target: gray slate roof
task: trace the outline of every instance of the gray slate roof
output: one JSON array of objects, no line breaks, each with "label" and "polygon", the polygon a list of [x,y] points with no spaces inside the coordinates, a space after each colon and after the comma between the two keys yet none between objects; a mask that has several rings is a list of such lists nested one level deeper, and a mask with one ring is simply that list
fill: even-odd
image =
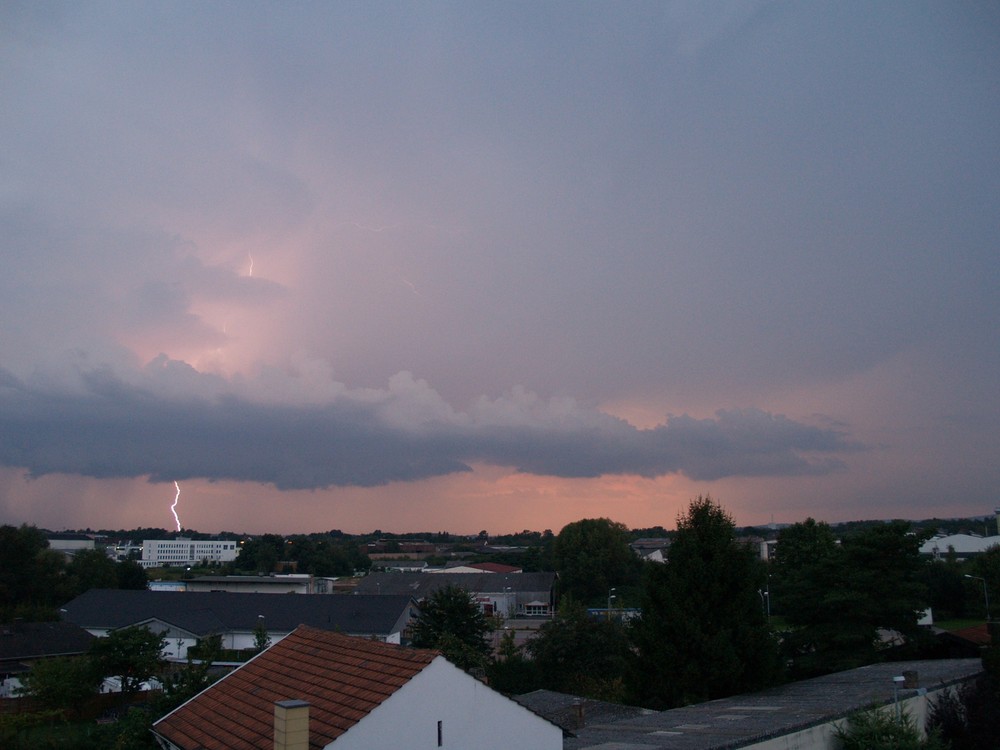
[{"label": "gray slate roof", "polygon": [[550,690],[542,689],[510,697],[518,703],[562,728],[567,735],[573,734],[588,724],[604,724],[656,713],[648,709],[596,700]]},{"label": "gray slate roof", "polygon": [[[789,684],[750,694],[741,695],[618,721],[589,724],[564,740],[564,750],[602,749],[634,750],[730,750],[832,721],[873,705],[884,705],[893,703],[893,677],[912,670],[918,673],[920,687],[932,690],[969,679],[982,671],[981,659],[949,659],[877,664]],[[900,701],[913,696],[916,690],[899,690]]]},{"label": "gray slate roof", "polygon": [[190,592],[92,589],[65,605],[64,619],[81,627],[117,629],[156,618],[200,637],[224,631],[252,630],[258,625],[258,615],[264,615],[266,629],[271,632],[291,632],[300,624],[352,634],[388,635],[412,602],[409,596],[368,596],[210,592]]},{"label": "gray slate roof", "polygon": [[82,654],[88,650],[94,636],[74,624],[63,622],[19,623],[0,625],[0,662],[5,662],[36,659],[44,657],[73,655]]},{"label": "gray slate roof", "polygon": [[310,579],[306,577],[298,578],[289,578],[270,575],[206,575],[192,578],[185,583],[244,583],[285,585],[292,584],[308,584]]},{"label": "gray slate roof", "polygon": [[407,594],[419,600],[424,598],[437,589],[452,585],[470,592],[502,594],[508,586],[513,593],[549,593],[555,584],[556,573],[546,572],[501,574],[497,573],[448,573],[395,572],[370,574],[362,579],[355,590],[357,594]]}]

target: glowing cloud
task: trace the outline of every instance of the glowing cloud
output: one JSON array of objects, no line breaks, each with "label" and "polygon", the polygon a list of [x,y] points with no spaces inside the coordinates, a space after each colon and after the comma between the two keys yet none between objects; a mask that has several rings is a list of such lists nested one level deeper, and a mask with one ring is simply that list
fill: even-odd
[{"label": "glowing cloud", "polygon": [[338,486],[376,486],[471,471],[474,463],[510,467],[527,474],[568,478],[625,475],[652,477],[680,473],[694,479],[710,480],[736,476],[794,476],[828,474],[844,468],[840,455],[861,449],[839,429],[810,425],[758,410],[719,411],[711,420],[676,415],[655,428],[641,430],[616,417],[578,405],[571,399],[544,399],[520,388],[501,398],[477,400],[467,412],[454,409],[428,384],[404,372],[393,377],[385,390],[332,387],[326,398],[315,403],[273,403],[249,395],[259,388],[243,378],[239,389],[219,376],[202,375],[182,363],[166,361],[129,383],[107,370],[82,371],[75,387],[59,391],[25,383],[0,370],[0,462],[39,476],[56,472],[102,477],[150,476],[154,481],[174,481],[179,499],[178,477],[270,483],[281,489],[305,489]]}]

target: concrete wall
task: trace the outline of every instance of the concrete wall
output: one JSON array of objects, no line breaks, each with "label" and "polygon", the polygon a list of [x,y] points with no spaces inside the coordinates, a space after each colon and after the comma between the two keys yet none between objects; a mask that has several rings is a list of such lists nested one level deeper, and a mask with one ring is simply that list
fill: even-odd
[{"label": "concrete wall", "polygon": [[[840,725],[847,722],[845,718],[812,727],[790,734],[773,738],[748,746],[746,750],[837,750],[838,746],[835,740],[835,730]],[[915,724],[923,733],[931,702],[943,693],[954,690],[953,686],[912,696],[899,701],[901,710],[913,718]],[[895,710],[895,706],[891,703],[881,708],[892,715]]]},{"label": "concrete wall", "polygon": [[[419,674],[328,747],[332,750],[370,750],[374,748],[406,748],[410,750],[435,750],[439,747],[454,750],[473,748],[477,750],[562,750],[562,730],[488,687],[439,656]],[[438,743],[438,722],[441,726],[441,744]]]}]

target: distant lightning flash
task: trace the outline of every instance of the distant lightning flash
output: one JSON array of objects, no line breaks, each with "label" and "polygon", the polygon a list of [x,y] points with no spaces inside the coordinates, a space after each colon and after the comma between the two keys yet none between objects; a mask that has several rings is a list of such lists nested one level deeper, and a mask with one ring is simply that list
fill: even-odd
[{"label": "distant lightning flash", "polygon": [[175,486],[176,490],[176,494],[171,509],[175,519],[177,527],[177,531],[181,531],[181,523],[177,514],[176,509],[179,499],[181,490],[177,481],[174,481]]},{"label": "distant lightning flash", "polygon": [[251,254],[248,251],[249,266],[248,277],[252,278],[253,271],[254,265],[254,261]]}]

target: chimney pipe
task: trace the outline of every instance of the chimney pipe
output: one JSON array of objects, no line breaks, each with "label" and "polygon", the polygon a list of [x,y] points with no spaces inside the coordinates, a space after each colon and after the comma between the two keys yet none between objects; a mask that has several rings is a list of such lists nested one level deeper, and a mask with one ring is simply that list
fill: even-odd
[{"label": "chimney pipe", "polygon": [[274,714],[274,750],[308,750],[309,744],[309,703],[302,700],[284,700],[275,703]]}]

